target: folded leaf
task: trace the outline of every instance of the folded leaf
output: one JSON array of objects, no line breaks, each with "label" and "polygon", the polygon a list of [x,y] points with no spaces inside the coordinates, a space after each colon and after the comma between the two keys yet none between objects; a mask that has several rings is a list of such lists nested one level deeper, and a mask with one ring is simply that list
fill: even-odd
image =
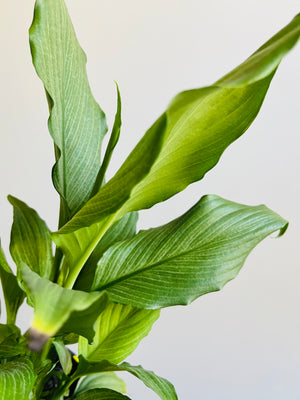
[{"label": "folded leaf", "polygon": [[31,398],[30,395],[37,377],[34,371],[33,366],[30,360],[25,358],[21,358],[14,361],[8,362],[4,364],[0,365],[0,400],[27,400]]},{"label": "folded leaf", "polygon": [[8,196],[9,202],[13,205],[14,211],[14,217],[11,234],[10,252],[18,268],[24,263],[30,267],[35,272],[41,276],[51,280],[54,276],[52,246],[52,242],[49,229],[46,224],[33,209],[29,207],[23,202],[12,196]]},{"label": "folded leaf", "polygon": [[131,400],[126,396],[118,392],[108,389],[93,389],[86,392],[80,394],[73,399],[76,400]]},{"label": "folded leaf", "polygon": [[106,296],[99,293],[89,293],[62,288],[62,287],[46,279],[41,277],[31,270],[24,264],[20,271],[20,282],[27,294],[34,308],[34,316],[32,324],[31,336],[32,348],[36,345],[37,349],[43,346],[44,342],[51,336],[58,335],[65,333],[76,333],[87,338],[91,341],[95,333],[93,326],[98,316],[104,308],[106,303]]},{"label": "folded leaf", "polygon": [[107,130],[105,115],[93,98],[89,85],[86,72],[86,57],[77,40],[64,0],[36,0],[33,24],[30,29],[30,43],[33,61],[37,73],[45,87],[50,108],[49,129],[54,141],[56,153],[56,164],[53,171],[53,179],[55,187],[66,203],[67,207],[66,214],[60,223],[64,222],[79,209],[89,198],[101,165],[101,144],[103,137]]},{"label": "folded leaf", "polygon": [[156,149],[156,156],[146,174],[139,175],[141,161],[148,155],[148,149],[143,147],[140,142],[130,155],[117,173],[74,217],[59,233],[66,233],[96,223],[109,215],[114,214],[118,210],[115,220],[130,211],[148,208],[159,202],[163,201],[181,191],[190,184],[203,178],[206,172],[215,166],[225,149],[234,141],[244,133],[255,118],[261,106],[273,76],[282,58],[295,44],[299,38],[300,32],[300,13],[294,20],[270,40],[246,61],[229,74],[210,87],[183,92],[175,97],[159,121],[166,119],[166,124],[159,125],[159,130],[152,138],[149,132],[145,135],[150,139],[149,146]]},{"label": "folded leaf", "polygon": [[26,350],[24,337],[22,337],[19,329],[14,325],[6,324],[8,325],[0,324],[0,359],[4,358],[8,359],[15,356],[25,354]]},{"label": "folded leaf", "polygon": [[11,270],[7,262],[3,251],[1,247],[1,241],[0,243],[0,276],[3,292],[6,307],[7,319],[7,324],[14,324],[16,319],[17,312],[24,299],[25,294],[18,285],[16,277]]},{"label": "folded leaf", "polygon": [[96,182],[93,189],[92,196],[97,193],[102,186],[104,181],[105,174],[111,158],[113,152],[119,140],[122,121],[121,120],[121,100],[119,88],[116,83],[117,89],[117,111],[115,117],[114,123],[110,138],[108,143],[103,161],[97,177]]},{"label": "folded leaf", "polygon": [[163,400],[178,400],[178,398],[174,386],[170,382],[165,379],[158,376],[151,371],[146,370],[141,366],[132,366],[129,364],[124,362],[124,363],[118,365],[105,361],[94,363],[87,362],[81,355],[79,358],[79,364],[77,369],[72,377],[72,381],[78,377],[104,371],[114,371],[121,372],[123,371],[128,372],[133,375],[139,379],[148,387],[152,390]]},{"label": "folded leaf", "polygon": [[159,318],[160,310],[143,310],[117,304],[110,303],[98,318],[95,326],[96,332],[93,343],[89,345],[87,340],[81,337],[79,341],[79,346],[78,350],[79,354],[83,355],[86,360],[95,362],[105,360],[115,363],[121,362],[135,350],[139,343],[150,331],[154,322]]},{"label": "folded leaf", "polygon": [[72,363],[72,358],[71,353],[68,348],[64,345],[64,341],[60,338],[56,338],[53,342],[53,344],[56,350],[57,354],[59,358],[59,361],[64,372],[67,375],[71,372],[73,364]]},{"label": "folded leaf", "polygon": [[111,301],[142,308],[153,309],[181,304],[188,304],[203,294],[219,290],[229,281],[236,277],[248,255],[255,246],[267,236],[280,229],[282,234],[287,227],[287,222],[265,206],[247,206],[231,202],[214,195],[205,196],[189,211],[177,219],[163,226],[141,232],[132,239],[114,245],[104,254],[99,263],[92,288],[93,290],[106,291]]},{"label": "folded leaf", "polygon": [[75,395],[94,389],[104,389],[102,388],[110,389],[123,394],[127,393],[125,382],[121,379],[113,372],[100,372],[102,373],[92,374],[80,378],[75,390]]}]

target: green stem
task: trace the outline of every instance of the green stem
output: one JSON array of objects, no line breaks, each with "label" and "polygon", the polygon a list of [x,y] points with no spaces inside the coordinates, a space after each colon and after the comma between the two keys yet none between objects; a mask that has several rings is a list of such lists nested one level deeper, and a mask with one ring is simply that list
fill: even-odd
[{"label": "green stem", "polygon": [[41,359],[41,362],[47,359],[48,354],[51,348],[53,340],[53,338],[50,338],[45,345],[42,351],[40,359]]},{"label": "green stem", "polygon": [[90,244],[80,257],[76,265],[71,269],[67,278],[64,284],[64,287],[67,288],[71,289],[75,283],[76,280],[81,270],[91,254],[99,242],[106,232],[116,220],[116,215],[111,215],[102,226],[99,230],[98,234],[95,236],[94,240],[92,240]]}]

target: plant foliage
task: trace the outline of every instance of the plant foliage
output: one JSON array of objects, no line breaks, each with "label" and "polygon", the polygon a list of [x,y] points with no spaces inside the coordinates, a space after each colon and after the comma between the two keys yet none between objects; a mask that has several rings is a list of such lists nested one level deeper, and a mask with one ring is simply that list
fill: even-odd
[{"label": "plant foliage", "polygon": [[[236,277],[252,249],[266,237],[275,232],[284,233],[288,225],[287,221],[265,206],[249,206],[235,203],[215,195],[206,195],[180,217],[160,227],[136,232],[138,211],[150,207],[175,195],[192,183],[201,180],[218,162],[225,149],[248,129],[258,113],[277,68],[283,58],[298,41],[300,33],[300,15],[296,17],[237,68],[210,86],[186,91],[177,95],[141,139],[112,179],[106,182],[105,175],[121,132],[121,96],[117,85],[117,111],[106,150],[101,162],[101,143],[108,129],[104,113],[93,97],[86,74],[86,57],[78,42],[64,0],[36,0],[33,23],[30,29],[30,44],[34,67],[44,86],[49,107],[49,130],[54,142],[55,162],[52,173],[54,185],[60,197],[59,225],[57,232],[51,232],[35,210],[13,196],[8,198],[13,207],[14,216],[11,233],[10,252],[17,271],[16,276],[6,261],[4,253],[0,248],[0,273],[6,308],[7,324],[0,324],[0,400],[44,399],[55,400],[66,398],[77,400],[100,399],[127,400],[125,382],[117,376],[115,372],[128,372],[139,379],[163,400],[177,400],[175,389],[170,382],[139,366],[132,366],[124,361],[150,331],[162,308],[180,304],[187,305],[204,294],[219,290],[229,281]],[[35,312],[30,329],[23,335],[15,324],[17,312],[25,297]],[[78,343],[78,355],[72,355],[67,346],[71,343]]]}]

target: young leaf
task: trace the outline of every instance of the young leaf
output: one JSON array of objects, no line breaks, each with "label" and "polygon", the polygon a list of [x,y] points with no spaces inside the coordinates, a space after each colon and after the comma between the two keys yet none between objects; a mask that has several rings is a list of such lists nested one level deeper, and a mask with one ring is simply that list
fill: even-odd
[{"label": "young leaf", "polygon": [[103,388],[110,389],[123,394],[127,393],[125,382],[121,379],[113,372],[100,372],[102,373],[91,374],[80,378],[75,390],[75,395],[94,389],[99,389]]},{"label": "young leaf", "polygon": [[92,340],[95,333],[93,326],[95,321],[106,305],[106,296],[98,293],[89,293],[62,288],[62,287],[44,278],[42,278],[24,264],[20,270],[20,282],[27,294],[34,308],[34,316],[32,324],[30,343],[30,347],[42,347],[45,342],[51,336],[64,334],[73,332]]},{"label": "young leaf", "polygon": [[183,92],[175,97],[159,121],[166,120],[166,125],[162,124],[153,137],[147,133],[146,137],[150,139],[149,146],[156,149],[152,163],[143,174],[139,177],[140,164],[148,154],[148,150],[143,147],[140,142],[130,155],[117,173],[74,217],[59,233],[66,233],[96,223],[109,215],[113,215],[118,210],[115,220],[130,211],[148,208],[159,202],[163,201],[183,190],[190,184],[203,178],[207,171],[214,167],[225,149],[245,132],[255,118],[261,106],[273,76],[282,58],[295,44],[299,38],[300,32],[300,13],[293,21],[277,34],[240,66],[210,87]]},{"label": "young leaf", "polygon": [[[138,212],[133,212],[126,215],[120,220],[115,223],[105,234],[100,241],[84,266],[76,281],[74,288],[80,290],[85,290],[89,291],[93,280],[97,264],[104,252],[115,243],[133,237],[136,233],[136,225],[138,218]],[[83,241],[80,237],[79,240],[74,241],[72,248],[64,249],[66,253],[70,252],[69,260],[72,254],[73,261],[72,265],[76,264],[75,257],[81,257],[82,250],[80,245]]]},{"label": "young leaf", "polygon": [[110,303],[98,318],[95,326],[96,332],[93,343],[89,345],[87,339],[80,337],[78,352],[84,356],[88,361],[96,362],[104,360],[107,360],[113,363],[118,363],[122,361],[134,351],[140,342],[150,331],[154,322],[159,318],[160,310],[143,310],[139,309],[112,303]]},{"label": "young leaf", "polygon": [[259,242],[272,233],[280,229],[282,234],[287,227],[287,222],[265,206],[247,206],[231,202],[214,195],[204,196],[193,208],[177,219],[163,226],[141,232],[132,239],[114,245],[104,254],[98,265],[92,289],[107,292],[110,300],[116,302],[142,308],[154,309],[181,304],[186,305],[202,295],[210,292],[219,290],[229,281],[236,277],[249,253]]},{"label": "young leaf", "polygon": [[10,358],[15,356],[25,354],[26,350],[25,345],[25,339],[21,335],[20,329],[14,325],[6,324],[8,325],[0,324],[0,359],[6,358]]},{"label": "young leaf", "polygon": [[0,365],[0,400],[26,400],[31,398],[30,395],[37,377],[34,371],[33,366],[30,360],[26,358],[20,358],[13,361],[8,362],[4,364]]},{"label": "young leaf", "polygon": [[148,387],[152,390],[163,400],[178,400],[178,398],[174,386],[170,382],[165,379],[158,376],[151,371],[146,370],[141,366],[133,366],[127,363],[123,363],[118,365],[105,361],[94,363],[87,362],[82,356],[79,356],[79,364],[77,369],[71,379],[75,379],[78,377],[95,373],[99,372],[110,371],[122,372],[123,371],[128,372],[133,375],[139,379]]},{"label": "young leaf", "polygon": [[93,389],[86,392],[80,394],[73,399],[76,400],[131,400],[126,396],[120,393],[113,390],[107,389]]},{"label": "young leaf", "polygon": [[23,202],[12,196],[8,196],[9,202],[13,205],[14,213],[14,217],[11,234],[10,252],[18,268],[24,263],[30,267],[35,272],[41,276],[51,280],[54,277],[52,247],[52,242],[49,229],[46,224],[33,209],[29,207]]},{"label": "young leaf", "polygon": [[25,294],[18,285],[16,277],[11,270],[7,262],[3,251],[1,247],[1,241],[0,244],[0,277],[2,285],[3,293],[5,301],[7,317],[7,324],[14,324],[16,319],[17,312],[24,299]]},{"label": "young leaf", "polygon": [[96,182],[93,189],[92,196],[96,194],[99,191],[103,184],[106,171],[110,161],[113,152],[119,140],[122,121],[121,120],[121,98],[119,88],[116,82],[117,92],[117,110],[112,131],[103,161],[97,177]]},{"label": "young leaf", "polygon": [[101,165],[101,145],[103,137],[107,130],[105,115],[93,98],[89,85],[86,72],[86,57],[77,40],[64,0],[36,0],[33,24],[30,29],[30,43],[33,61],[37,73],[44,85],[46,91],[50,109],[49,130],[54,140],[56,153],[56,164],[53,170],[53,179],[55,187],[66,203],[67,213],[64,217],[62,223],[75,213],[89,198],[95,183],[96,178]]},{"label": "young leaf", "polygon": [[53,342],[53,344],[55,348],[58,355],[61,366],[65,374],[67,375],[71,372],[72,368],[72,358],[71,353],[67,347],[64,344],[63,340],[60,338],[56,338]]}]

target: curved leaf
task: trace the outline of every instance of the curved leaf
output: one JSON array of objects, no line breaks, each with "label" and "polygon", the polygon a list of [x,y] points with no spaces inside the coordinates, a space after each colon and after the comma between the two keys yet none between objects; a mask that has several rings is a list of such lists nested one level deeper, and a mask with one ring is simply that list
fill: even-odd
[{"label": "curved leaf", "polygon": [[133,366],[127,363],[123,363],[118,365],[105,361],[100,362],[96,363],[92,363],[87,361],[81,356],[79,356],[79,364],[77,369],[71,379],[76,379],[81,376],[106,371],[128,372],[133,375],[139,379],[148,387],[152,390],[163,400],[178,400],[178,398],[174,386],[167,380],[156,375],[154,372],[146,370],[141,366]]},{"label": "curved leaf", "polygon": [[51,280],[54,277],[52,247],[52,242],[50,232],[46,224],[39,216],[36,211],[29,207],[22,201],[12,196],[8,196],[8,200],[13,206],[14,212],[14,216],[11,234],[10,252],[18,268],[24,263],[30,267],[35,272],[41,276]]},{"label": "curved leaf", "polygon": [[6,307],[7,319],[7,324],[14,324],[16,319],[17,312],[25,297],[25,293],[21,289],[18,284],[16,277],[11,270],[7,262],[3,251],[1,247],[1,241],[0,244],[0,276],[3,292]]},{"label": "curved leaf", "polygon": [[264,206],[247,206],[231,202],[214,195],[204,196],[193,208],[177,219],[163,226],[141,232],[132,239],[117,244],[109,249],[103,256],[98,265],[92,289],[107,292],[110,300],[116,302],[142,308],[153,309],[180,304],[188,304],[203,294],[219,290],[229,281],[236,277],[249,253],[259,242],[272,233],[279,230],[283,233],[287,227],[287,222],[282,218]]},{"label": "curved leaf", "polygon": [[75,390],[75,395],[94,389],[99,389],[103,388],[110,389],[123,394],[127,393],[125,382],[121,379],[113,372],[100,372],[102,373],[91,374],[80,378]]},{"label": "curved leaf", "polygon": [[118,210],[115,220],[130,211],[148,208],[159,202],[163,201],[181,191],[190,184],[203,178],[206,172],[215,166],[225,149],[234,141],[244,133],[255,118],[261,106],[273,76],[282,58],[295,44],[299,38],[300,32],[300,14],[294,20],[270,40],[246,61],[229,74],[210,87],[183,92],[175,97],[160,120],[166,118],[166,125],[162,125],[158,133],[150,145],[156,147],[156,155],[146,175],[139,176],[140,162],[149,152],[142,147],[140,142],[130,155],[117,173],[74,217],[66,226],[61,229],[59,233],[66,233],[97,222]]},{"label": "curved leaf", "polygon": [[54,141],[56,152],[56,164],[53,171],[53,179],[55,187],[67,204],[67,210],[62,222],[75,213],[89,198],[101,165],[101,144],[103,137],[107,130],[105,115],[93,98],[89,85],[86,72],[86,57],[78,42],[64,0],[36,0],[33,24],[30,29],[30,43],[33,61],[37,73],[45,87],[50,108],[49,129]]},{"label": "curved leaf", "polygon": [[25,354],[26,350],[25,343],[25,339],[21,335],[19,328],[14,325],[6,324],[8,325],[0,324],[0,359],[7,358],[7,359],[16,356]]},{"label": "curved leaf", "polygon": [[64,345],[64,341],[60,338],[56,338],[53,342],[53,344],[55,348],[62,368],[65,374],[67,375],[71,372],[73,364],[72,363],[72,358],[71,353],[68,348]]},{"label": "curved leaf", "polygon": [[95,321],[106,305],[106,296],[98,293],[89,293],[62,288],[62,287],[46,279],[41,277],[32,271],[24,264],[20,271],[20,282],[27,294],[34,308],[34,316],[32,324],[30,348],[35,346],[42,347],[45,342],[50,336],[59,335],[72,332],[86,337],[91,341],[95,333],[93,325]]},{"label": "curved leaf", "polygon": [[0,400],[26,400],[30,399],[30,394],[32,390],[37,377],[33,369],[31,361],[25,358],[23,358],[0,365]]},{"label": "curved leaf", "polygon": [[107,360],[113,363],[118,363],[122,361],[134,351],[140,342],[150,331],[154,322],[159,318],[160,310],[141,310],[139,309],[112,303],[110,303],[97,319],[96,326],[96,333],[92,344],[89,345],[87,340],[81,337],[79,341],[79,346],[78,351],[89,361],[97,362],[98,361]]},{"label": "curved leaf", "polygon": [[76,400],[131,400],[126,396],[118,392],[108,389],[93,389],[86,392],[80,394],[73,399]]}]

